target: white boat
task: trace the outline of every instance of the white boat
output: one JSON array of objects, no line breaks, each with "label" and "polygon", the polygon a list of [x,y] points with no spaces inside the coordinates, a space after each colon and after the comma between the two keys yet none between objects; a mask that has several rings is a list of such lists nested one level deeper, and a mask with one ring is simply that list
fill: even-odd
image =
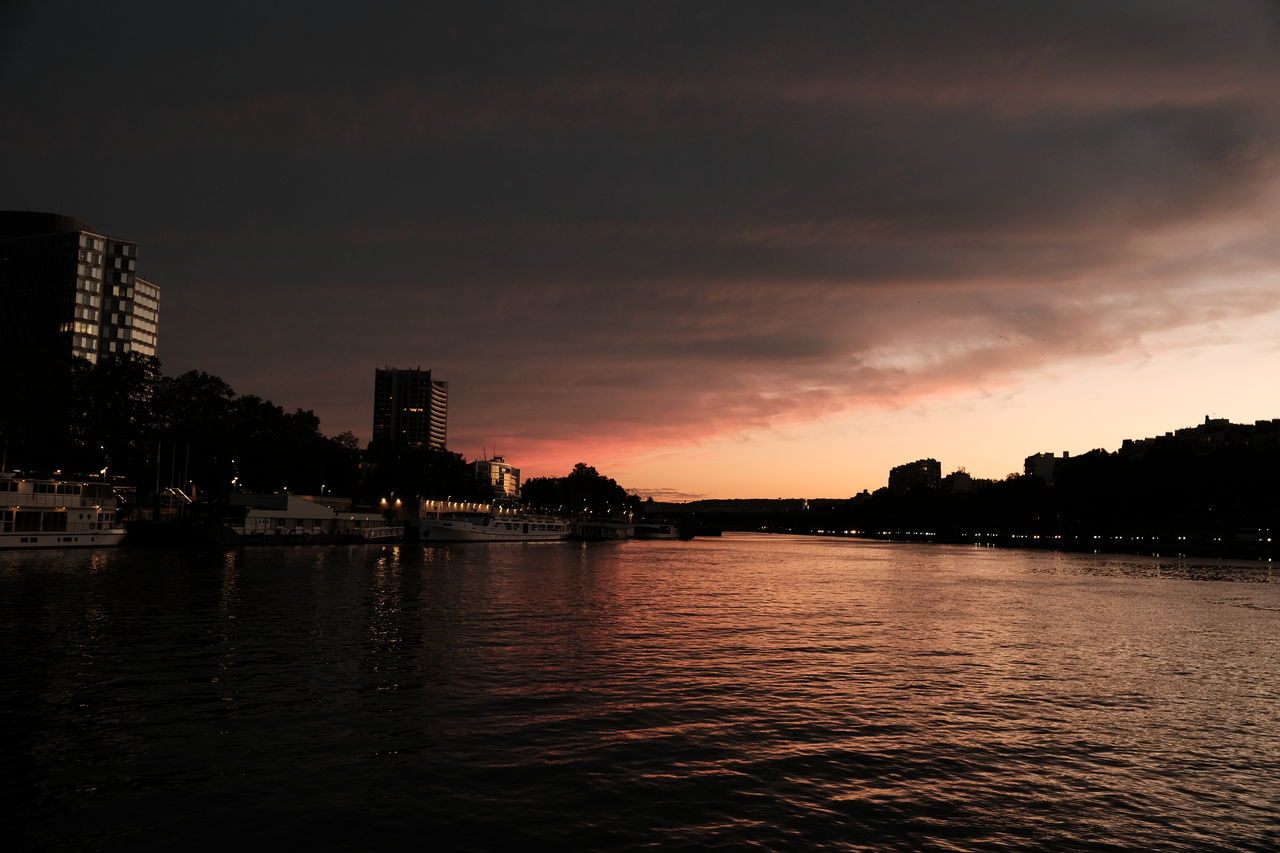
[{"label": "white boat", "polygon": [[106,547],[119,545],[126,533],[118,518],[117,503],[112,488],[104,483],[22,478],[10,473],[0,473],[0,549]]},{"label": "white boat", "polygon": [[569,539],[573,532],[570,521],[552,516],[473,512],[455,512],[422,517],[419,521],[420,540],[426,542],[522,542],[555,541]]}]

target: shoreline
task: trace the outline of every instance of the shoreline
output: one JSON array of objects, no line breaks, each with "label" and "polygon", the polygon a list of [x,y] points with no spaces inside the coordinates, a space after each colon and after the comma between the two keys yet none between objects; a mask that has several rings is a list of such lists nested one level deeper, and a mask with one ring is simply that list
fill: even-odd
[{"label": "shoreline", "polygon": [[1169,537],[1110,537],[1098,535],[1093,537],[1033,534],[974,534],[942,535],[932,532],[913,532],[893,531],[881,533],[868,532],[762,527],[735,531],[851,539],[919,544],[957,545],[990,548],[1175,558],[1229,559],[1267,563],[1280,556],[1280,549],[1275,542],[1234,542],[1184,538],[1170,542]]}]

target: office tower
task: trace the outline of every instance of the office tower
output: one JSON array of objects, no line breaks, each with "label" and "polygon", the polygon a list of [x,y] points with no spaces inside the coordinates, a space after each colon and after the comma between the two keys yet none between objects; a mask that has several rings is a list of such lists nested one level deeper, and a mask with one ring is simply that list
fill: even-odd
[{"label": "office tower", "polygon": [[103,236],[82,221],[54,214],[19,211],[0,211],[0,346],[5,354],[19,354],[27,358],[55,358],[67,354],[93,362],[105,355],[133,353],[156,356],[160,288],[136,275],[137,243]]},{"label": "office tower", "polygon": [[415,447],[445,448],[447,427],[448,381],[432,380],[431,370],[386,368],[375,370],[375,386],[373,440],[375,444],[392,445],[400,443]]}]

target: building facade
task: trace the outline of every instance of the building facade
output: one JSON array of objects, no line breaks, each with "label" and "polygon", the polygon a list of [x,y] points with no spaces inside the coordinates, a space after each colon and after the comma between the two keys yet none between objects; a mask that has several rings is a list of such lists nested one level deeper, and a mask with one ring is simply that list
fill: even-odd
[{"label": "building facade", "polygon": [[390,366],[375,370],[374,412],[372,437],[375,444],[393,445],[400,443],[413,447],[445,449],[447,436],[448,381],[433,380],[431,371],[419,368],[399,369]]},{"label": "building facade", "polygon": [[494,498],[517,500],[520,495],[520,470],[506,463],[503,456],[496,455],[487,460],[478,460],[472,463],[472,469],[478,483],[490,490]]},{"label": "building facade", "polygon": [[941,469],[940,462],[932,458],[922,459],[896,466],[890,470],[888,480],[888,489],[892,492],[902,494],[918,486],[938,486],[941,481]]},{"label": "building facade", "polygon": [[0,336],[6,338],[6,351],[17,348],[29,357],[50,357],[67,353],[95,364],[102,356],[135,353],[146,356],[157,355],[160,287],[137,276],[138,243],[104,236],[80,220],[48,213],[5,211],[0,212]]}]

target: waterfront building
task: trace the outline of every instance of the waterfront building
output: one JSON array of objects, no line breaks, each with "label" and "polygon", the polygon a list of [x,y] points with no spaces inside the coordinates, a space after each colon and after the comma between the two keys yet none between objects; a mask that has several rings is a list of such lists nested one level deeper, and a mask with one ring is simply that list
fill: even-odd
[{"label": "waterfront building", "polygon": [[926,458],[893,467],[889,472],[888,487],[891,492],[902,494],[918,486],[938,486],[941,481],[941,466],[939,461],[931,458]]},{"label": "waterfront building", "polygon": [[285,494],[231,494],[229,498],[229,507],[220,527],[220,540],[230,542],[353,542],[398,540],[404,537],[404,527],[401,523],[390,521],[381,513],[359,512],[334,507],[310,497]]},{"label": "waterfront building", "polygon": [[80,220],[54,214],[22,211],[0,211],[0,346],[7,355],[21,355],[25,360],[58,358],[66,354],[96,363],[101,356],[134,353],[150,357],[157,354],[160,287],[137,276],[138,252],[137,242],[105,236]]},{"label": "waterfront building", "polygon": [[375,385],[372,439],[374,444],[391,445],[402,443],[412,447],[445,449],[447,434],[448,382],[433,379],[431,371],[419,368],[399,369],[390,366],[375,370]]},{"label": "waterfront building", "polygon": [[487,460],[478,460],[472,463],[472,469],[478,483],[483,487],[488,488],[496,499],[518,499],[520,494],[520,470],[505,462],[505,458],[498,454]]}]

